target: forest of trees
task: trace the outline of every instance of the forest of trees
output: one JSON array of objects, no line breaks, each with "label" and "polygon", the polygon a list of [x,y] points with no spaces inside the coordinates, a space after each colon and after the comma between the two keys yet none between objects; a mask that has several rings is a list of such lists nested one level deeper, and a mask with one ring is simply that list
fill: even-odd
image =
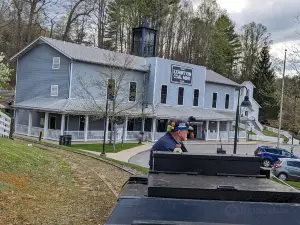
[{"label": "forest of trees", "polygon": [[[130,48],[132,28],[140,26],[145,19],[149,22],[151,27],[159,30],[159,39],[158,56],[161,57],[203,66],[240,83],[246,80],[251,80],[256,86],[255,98],[262,106],[262,119],[277,119],[278,113],[278,88],[270,54],[271,36],[263,24],[252,22],[237,29],[227,12],[220,8],[216,0],[201,0],[198,8],[194,7],[191,0],[1,0],[0,5],[0,52],[3,52],[7,60],[39,36],[44,36],[121,52],[129,52]],[[15,79],[12,75],[10,86],[14,87]],[[11,62],[10,67],[16,67]]]}]

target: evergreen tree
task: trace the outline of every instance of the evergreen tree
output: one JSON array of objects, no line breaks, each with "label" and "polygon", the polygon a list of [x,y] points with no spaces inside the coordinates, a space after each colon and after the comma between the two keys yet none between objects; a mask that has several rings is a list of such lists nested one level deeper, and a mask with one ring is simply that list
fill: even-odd
[{"label": "evergreen tree", "polygon": [[231,19],[226,14],[222,14],[218,19],[215,24],[215,31],[213,37],[213,43],[211,47],[209,60],[208,67],[218,73],[231,79],[234,79],[234,68],[236,67],[239,56],[241,49],[241,45],[239,40],[239,36],[235,33],[235,26]]},{"label": "evergreen tree", "polygon": [[276,95],[276,82],[275,73],[273,69],[271,68],[272,64],[270,60],[269,46],[267,42],[265,42],[261,50],[259,58],[255,65],[254,71],[251,82],[257,87],[254,93],[254,99],[261,105],[260,114],[261,119],[277,119],[279,109],[277,100]]}]

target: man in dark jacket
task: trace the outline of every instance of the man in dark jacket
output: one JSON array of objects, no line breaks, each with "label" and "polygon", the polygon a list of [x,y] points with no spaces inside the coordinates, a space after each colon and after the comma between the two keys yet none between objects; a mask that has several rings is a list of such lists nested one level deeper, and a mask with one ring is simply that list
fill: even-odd
[{"label": "man in dark jacket", "polygon": [[176,148],[181,148],[183,152],[187,152],[186,148],[185,147],[182,142],[186,140],[187,139],[188,129],[188,124],[185,122],[181,120],[176,120],[178,121],[172,121],[170,122],[168,132],[157,141],[153,146],[150,151],[150,153],[149,166],[151,171],[153,167],[153,151],[169,151],[173,152]]}]

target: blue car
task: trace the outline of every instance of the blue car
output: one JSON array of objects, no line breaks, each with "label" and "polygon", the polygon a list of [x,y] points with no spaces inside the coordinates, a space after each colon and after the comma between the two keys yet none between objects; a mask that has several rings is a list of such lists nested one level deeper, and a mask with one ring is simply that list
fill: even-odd
[{"label": "blue car", "polygon": [[260,157],[262,165],[262,166],[266,167],[270,167],[271,166],[276,162],[277,162],[279,158],[299,158],[297,157],[288,151],[284,149],[274,147],[264,146],[260,146],[262,147],[258,147],[254,152],[254,155]]}]

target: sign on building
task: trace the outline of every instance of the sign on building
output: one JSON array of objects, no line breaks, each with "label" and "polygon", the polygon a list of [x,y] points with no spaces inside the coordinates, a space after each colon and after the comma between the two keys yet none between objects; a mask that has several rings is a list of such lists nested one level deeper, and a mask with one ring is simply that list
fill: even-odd
[{"label": "sign on building", "polygon": [[188,85],[192,85],[192,75],[193,69],[191,68],[181,66],[173,65],[171,67],[171,81],[172,83],[176,83]]}]

